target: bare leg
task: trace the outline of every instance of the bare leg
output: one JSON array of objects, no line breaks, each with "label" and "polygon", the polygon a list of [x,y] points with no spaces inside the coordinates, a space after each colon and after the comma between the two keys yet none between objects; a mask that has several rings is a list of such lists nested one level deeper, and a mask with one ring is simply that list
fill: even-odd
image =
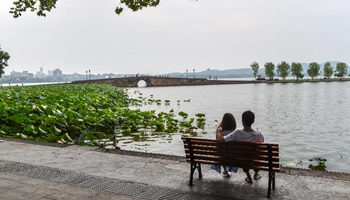
[{"label": "bare leg", "polygon": [[246,176],[245,181],[249,183],[253,183],[251,173],[250,175],[249,169],[243,168],[243,171],[246,173],[247,177]]},{"label": "bare leg", "polygon": [[222,166],[223,168],[223,174],[225,175],[229,174],[228,173],[226,169],[226,166]]}]

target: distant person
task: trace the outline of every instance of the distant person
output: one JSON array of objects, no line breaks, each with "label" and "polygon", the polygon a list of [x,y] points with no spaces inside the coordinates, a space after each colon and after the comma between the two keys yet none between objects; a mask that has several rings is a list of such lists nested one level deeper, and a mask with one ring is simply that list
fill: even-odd
[{"label": "distant person", "polygon": [[[264,141],[264,137],[262,133],[256,130],[253,130],[252,127],[251,127],[255,120],[255,116],[253,112],[251,111],[244,111],[242,115],[242,120],[243,130],[239,130],[237,129],[227,135],[222,131],[218,129],[217,132],[217,137],[218,141],[224,141],[226,142],[235,140],[238,141],[242,141],[259,142],[263,143]],[[249,183],[253,183],[253,180],[248,168],[243,168],[243,170],[246,174],[247,176],[244,180]],[[253,177],[255,180],[261,178],[261,176],[258,172],[260,171],[255,169],[254,168],[255,173]]]},{"label": "distant person", "polygon": [[[219,125],[218,130],[220,130],[221,134],[225,136],[232,132],[236,129],[237,126],[236,121],[234,117],[231,113],[225,113],[222,118],[222,120]],[[238,168],[234,167],[232,167],[222,166],[223,167],[223,172],[222,174],[225,176],[229,176],[229,175],[228,171],[233,172],[237,172]],[[218,165],[212,165],[211,168],[219,173],[221,173],[221,168],[222,167]],[[217,137],[216,139],[218,139]]]}]

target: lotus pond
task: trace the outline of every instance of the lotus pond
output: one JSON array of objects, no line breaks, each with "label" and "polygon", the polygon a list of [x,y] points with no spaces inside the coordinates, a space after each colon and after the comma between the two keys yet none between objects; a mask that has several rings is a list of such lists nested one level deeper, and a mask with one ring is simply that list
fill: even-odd
[{"label": "lotus pond", "polygon": [[138,98],[130,98],[127,89],[119,88],[106,85],[80,84],[61,84],[59,85],[49,85],[4,87],[0,88],[0,137],[17,138],[42,141],[86,145],[101,145],[102,142],[107,148],[115,148],[121,140],[123,144],[138,141],[154,140],[153,138],[161,137],[166,140],[173,133],[178,133],[195,136],[200,132],[204,132],[205,118],[204,114],[198,113],[191,117],[185,112],[181,111],[176,114],[173,109],[168,112],[161,112],[157,113],[153,110],[145,111],[136,108],[143,104],[170,104],[168,100],[153,99],[153,97],[145,98],[141,94],[137,94]]}]

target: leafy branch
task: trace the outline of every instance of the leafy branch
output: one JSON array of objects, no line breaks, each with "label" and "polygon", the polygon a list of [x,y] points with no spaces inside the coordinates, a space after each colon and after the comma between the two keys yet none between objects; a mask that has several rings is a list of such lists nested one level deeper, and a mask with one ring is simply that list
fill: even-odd
[{"label": "leafy branch", "polygon": [[[56,4],[58,0],[17,0],[13,2],[14,6],[10,8],[10,14],[12,14],[14,18],[18,18],[19,17],[25,12],[29,10],[32,12],[36,12],[37,15],[46,17],[46,13],[51,11],[54,8],[56,8]],[[160,2],[160,0],[120,0],[120,4],[119,5],[123,4],[124,5],[130,9],[135,12],[144,8],[149,7],[156,7]],[[123,9],[124,8],[120,6],[116,6],[115,13],[119,15],[122,13]]]}]

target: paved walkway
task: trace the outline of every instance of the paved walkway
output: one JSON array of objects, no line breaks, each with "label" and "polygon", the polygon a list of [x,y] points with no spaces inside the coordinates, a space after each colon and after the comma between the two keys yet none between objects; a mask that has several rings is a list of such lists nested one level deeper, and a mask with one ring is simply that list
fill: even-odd
[{"label": "paved walkway", "polygon": [[[198,199],[203,200],[210,199],[266,199],[268,177],[266,172],[262,172],[263,178],[250,184],[244,182],[244,174],[241,170],[228,179],[210,169],[206,164],[202,167],[204,179],[200,181],[195,180],[195,186],[188,187],[190,165],[185,162],[183,157],[169,156],[123,151],[107,151],[94,147],[72,146],[3,139],[0,138],[0,199],[85,199],[122,199]],[[280,173],[276,173],[276,190],[272,192],[272,199],[350,199],[350,174],[319,172],[286,168]]]}]

